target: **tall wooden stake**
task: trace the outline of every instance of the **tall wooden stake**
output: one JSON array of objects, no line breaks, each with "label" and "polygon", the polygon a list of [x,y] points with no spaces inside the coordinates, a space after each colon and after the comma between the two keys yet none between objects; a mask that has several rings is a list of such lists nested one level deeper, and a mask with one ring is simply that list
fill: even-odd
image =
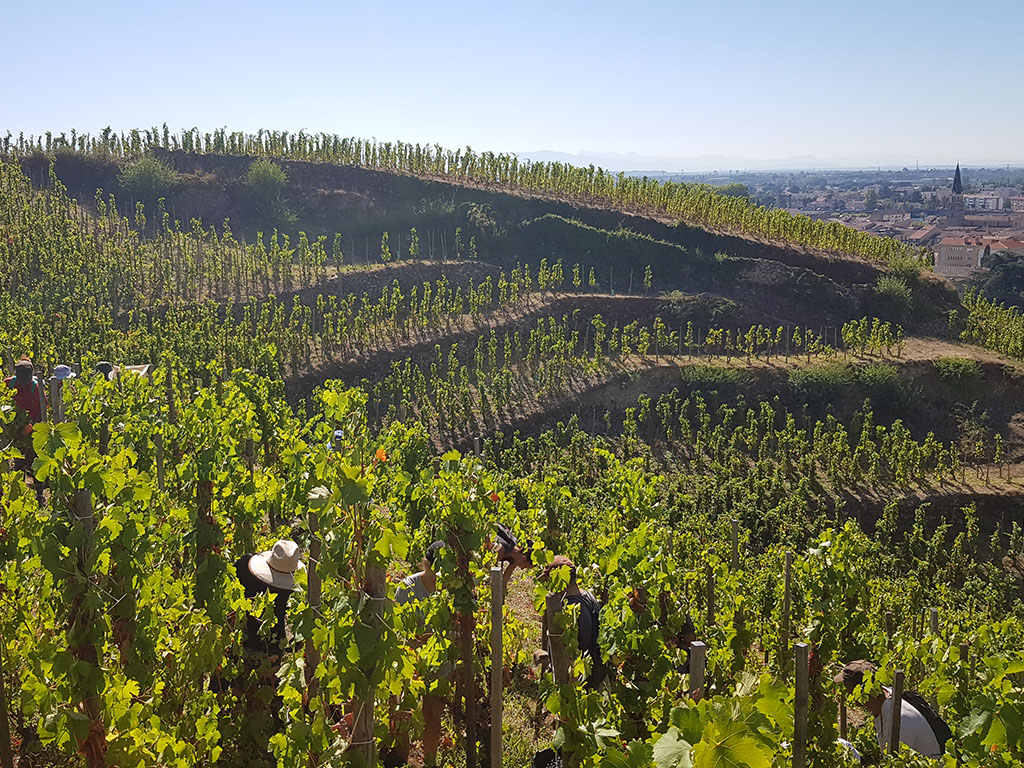
[{"label": "tall wooden stake", "polygon": [[782,611],[782,631],[784,656],[788,656],[789,646],[791,631],[790,625],[791,621],[791,594],[792,572],[792,552],[788,550],[785,554],[784,577],[784,589]]},{"label": "tall wooden stake", "polygon": [[695,693],[698,699],[704,697],[706,661],[706,646],[704,642],[700,641],[693,641],[690,647],[690,672],[689,689],[692,695]]},{"label": "tall wooden stake", "polygon": [[0,635],[0,768],[13,768],[13,756],[8,709],[8,701],[3,668],[3,664],[5,644],[2,635]]},{"label": "tall wooden stake", "polygon": [[900,741],[900,731],[902,707],[902,700],[904,685],[904,670],[895,670],[892,692],[892,715],[891,732],[887,751],[891,754],[897,754]]},{"label": "tall wooden stake", "polygon": [[[315,509],[310,508],[308,512],[308,524],[310,535],[310,547],[307,574],[308,605],[315,618],[319,612],[321,601],[321,581],[318,568],[322,545],[319,535],[319,517]],[[305,645],[304,673],[306,686],[307,701],[313,701],[318,695],[318,680],[316,676],[316,670],[320,662],[320,655],[313,639],[313,633],[309,633]],[[318,768],[319,756],[311,752],[308,758],[309,768]]]},{"label": "tall wooden stake", "polygon": [[36,378],[37,386],[37,390],[40,408],[41,420],[45,422],[48,418],[44,379],[41,374]]},{"label": "tall wooden stake", "polygon": [[503,670],[503,576],[501,567],[494,566],[490,570],[491,598],[491,665],[490,696],[490,760],[491,768],[502,768]]},{"label": "tall wooden stake", "polygon": [[809,645],[805,643],[797,643],[795,647],[796,657],[796,677],[794,711],[794,717],[793,768],[807,768],[808,727],[809,671]]},{"label": "tall wooden stake", "polygon": [[[99,619],[95,610],[89,608],[88,586],[91,582],[88,564],[92,556],[93,539],[96,523],[92,508],[92,495],[88,489],[77,489],[74,495],[71,512],[74,526],[81,526],[82,536],[77,555],[77,573],[73,575],[72,582],[81,580],[82,585],[76,585],[80,591],[74,598],[69,613],[68,641],[74,657],[88,666],[99,667],[99,653],[95,643],[84,641]],[[106,765],[106,741],[101,698],[97,693],[85,693],[80,705],[89,722],[89,736],[79,742],[79,751],[85,756],[87,768],[99,768]]]},{"label": "tall wooden stake", "polygon": [[64,412],[63,389],[64,379],[51,378],[49,382],[50,386],[50,396],[53,419],[54,423],[62,423],[64,420]]},{"label": "tall wooden stake", "polygon": [[711,565],[707,563],[706,568],[707,598],[707,631],[715,626],[716,617],[715,594],[714,596],[715,584],[714,572]]},{"label": "tall wooden stake", "polygon": [[[361,761],[357,764],[366,768],[376,765],[376,741],[374,737],[375,721],[374,715],[375,703],[375,692],[371,686],[366,695],[366,699],[354,701],[353,731],[349,749]],[[367,565],[364,588],[370,600],[372,614],[369,621],[379,633],[383,625],[383,605],[386,594],[386,580],[384,570],[377,566]],[[374,669],[362,670],[371,679]]]},{"label": "tall wooden stake", "polygon": [[731,561],[731,570],[735,571],[739,569],[739,520],[734,518],[731,521],[732,556]]},{"label": "tall wooden stake", "polygon": [[841,738],[846,739],[848,734],[847,709],[847,695],[845,686],[842,686],[840,695],[839,714],[839,732]]},{"label": "tall wooden stake", "polygon": [[153,437],[156,465],[158,488],[162,491],[165,487],[165,462],[163,437],[162,433],[156,433]]}]

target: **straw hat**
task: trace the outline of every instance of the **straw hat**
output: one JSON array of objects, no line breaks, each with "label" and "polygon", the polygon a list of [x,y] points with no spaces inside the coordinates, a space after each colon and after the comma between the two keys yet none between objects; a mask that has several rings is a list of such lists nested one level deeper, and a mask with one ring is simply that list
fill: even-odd
[{"label": "straw hat", "polygon": [[252,556],[248,562],[249,571],[253,576],[266,585],[283,590],[296,590],[294,574],[297,570],[305,568],[300,558],[300,549],[298,544],[290,540],[278,540],[271,549]]}]

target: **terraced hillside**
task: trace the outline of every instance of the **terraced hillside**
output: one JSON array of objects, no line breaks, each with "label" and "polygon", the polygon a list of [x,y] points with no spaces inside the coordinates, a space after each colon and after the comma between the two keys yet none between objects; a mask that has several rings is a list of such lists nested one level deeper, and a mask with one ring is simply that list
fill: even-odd
[{"label": "terraced hillside", "polygon": [[[786,764],[793,725],[792,641],[804,638],[820,653],[814,696],[828,700],[826,666],[871,652],[941,700],[962,754],[1021,754],[1020,737],[981,729],[1021,701],[1009,680],[1023,634],[1024,539],[1018,509],[1024,495],[1023,319],[1017,312],[956,291],[897,245],[867,243],[694,190],[608,180],[594,171],[535,169],[502,177],[512,161],[430,155],[438,165],[335,152],[232,141],[174,147],[123,142],[69,144],[0,161],[0,346],[46,370],[77,363],[87,374],[66,386],[67,410],[39,430],[37,465],[4,474],[8,585],[27,572],[32,607],[0,619],[4,649],[24,704],[13,719],[27,764],[118,764],[249,765],[370,764],[418,720],[391,715],[424,692],[420,665],[449,658],[458,671],[441,759],[452,765],[486,764],[485,732],[504,694],[504,755],[516,765],[557,737],[583,766],[645,766],[682,735],[715,751],[725,719],[763,765]],[[500,669],[489,657],[483,587],[495,558],[486,541],[496,519],[512,527],[539,560],[567,553],[606,607],[599,652],[614,674],[600,692],[539,680],[528,650],[540,640],[531,575],[511,581]],[[253,684],[289,713],[278,720],[233,666],[235,612],[247,610],[230,564],[286,536],[313,551],[296,643],[276,672]],[[414,554],[438,537],[448,542],[440,572],[453,578],[423,615],[390,606],[388,579],[413,570]],[[695,698],[678,645],[687,609],[709,644],[708,676]],[[155,366],[153,380],[88,378],[97,360]],[[841,765],[827,703],[812,735],[825,765]],[[796,599],[782,610],[780,572],[795,550]],[[917,621],[933,607],[950,627],[924,634]],[[961,641],[986,659],[981,672],[953,653]],[[479,676],[489,667],[499,697],[483,697]],[[253,182],[252,168],[275,181],[270,197]],[[20,425],[4,408],[12,449]],[[161,187],[131,182],[154,169]],[[426,645],[408,640],[432,627]]]}]

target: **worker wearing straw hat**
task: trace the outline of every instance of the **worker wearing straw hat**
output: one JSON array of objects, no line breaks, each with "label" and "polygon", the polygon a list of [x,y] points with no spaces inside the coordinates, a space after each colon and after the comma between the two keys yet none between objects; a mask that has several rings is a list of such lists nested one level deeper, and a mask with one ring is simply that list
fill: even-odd
[{"label": "worker wearing straw hat", "polygon": [[274,660],[282,654],[286,638],[285,621],[288,598],[296,590],[295,573],[304,568],[299,545],[295,541],[281,539],[276,542],[272,548],[260,553],[242,556],[235,564],[237,575],[245,591],[246,599],[269,593],[274,596],[274,608],[275,622],[269,633],[261,633],[261,622],[253,615],[247,617],[244,645],[248,651],[267,653]]}]

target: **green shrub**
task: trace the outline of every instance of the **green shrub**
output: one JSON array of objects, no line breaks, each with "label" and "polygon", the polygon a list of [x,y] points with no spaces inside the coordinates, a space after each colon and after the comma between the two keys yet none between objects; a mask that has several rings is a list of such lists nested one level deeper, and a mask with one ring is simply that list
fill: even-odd
[{"label": "green shrub", "polygon": [[983,373],[979,362],[970,358],[958,357],[939,357],[934,360],[934,364],[941,378],[946,381],[957,384],[979,379]]},{"label": "green shrub", "polygon": [[921,261],[907,257],[898,257],[889,262],[888,267],[888,275],[898,279],[902,279],[905,283],[912,286],[918,282],[923,267]]},{"label": "green shrub", "polygon": [[743,381],[743,374],[740,370],[709,365],[695,365],[682,368],[681,377],[684,385],[692,390],[698,390],[707,392],[715,391],[724,396],[735,394],[738,390]]},{"label": "green shrub", "polygon": [[270,160],[259,159],[252,162],[246,175],[245,185],[255,206],[264,211],[271,210],[280,204],[283,191],[287,181],[287,175],[284,170]]},{"label": "green shrub", "polygon": [[884,363],[880,363],[858,366],[836,361],[827,361],[792,370],[789,375],[790,389],[799,400],[815,408],[830,405],[845,399],[852,398],[859,401],[868,398],[875,402],[890,405],[903,402],[906,394],[896,366]]},{"label": "green shrub", "polygon": [[878,313],[882,317],[892,320],[904,320],[909,316],[913,307],[913,295],[906,279],[895,275],[884,275],[878,278],[875,289]]},{"label": "green shrub", "polygon": [[826,404],[835,398],[842,390],[852,388],[855,378],[853,367],[846,363],[830,361],[793,369],[789,375],[790,388],[799,399],[809,404]]},{"label": "green shrub", "polygon": [[119,176],[120,185],[137,200],[145,202],[152,202],[169,194],[180,181],[180,174],[166,164],[154,157],[143,157],[123,169]]},{"label": "green shrub", "polygon": [[896,366],[885,363],[874,363],[856,368],[854,377],[861,394],[875,402],[882,403],[894,403],[902,401],[903,389],[898,370]]},{"label": "green shrub", "polygon": [[977,396],[978,391],[984,380],[982,369],[979,362],[970,358],[956,357],[942,357],[934,359],[934,363],[941,382],[940,393],[948,398],[956,400],[968,400]]}]

